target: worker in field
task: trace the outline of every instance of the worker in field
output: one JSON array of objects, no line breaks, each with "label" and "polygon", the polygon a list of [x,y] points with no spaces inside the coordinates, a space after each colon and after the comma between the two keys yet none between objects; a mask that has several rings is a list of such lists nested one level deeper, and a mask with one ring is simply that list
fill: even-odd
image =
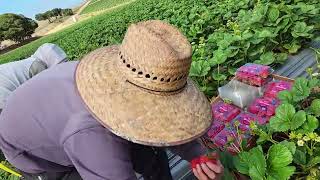
[{"label": "worker in field", "polygon": [[[174,27],[157,19],[138,23],[130,26],[121,45],[100,48],[88,54],[79,62],[69,62],[58,65],[43,72],[15,91],[9,99],[0,119],[0,146],[9,162],[21,171],[25,179],[74,180],[80,179],[89,180],[131,180],[136,179],[136,173],[142,174],[145,180],[168,180],[172,179],[165,150],[167,148],[189,161],[205,153],[205,149],[198,143],[197,138],[203,135],[211,124],[211,112],[209,103],[204,95],[188,77],[191,61],[192,50],[189,41]],[[223,170],[222,164],[218,161],[199,162],[192,171],[200,180],[219,179]]]},{"label": "worker in field", "polygon": [[3,109],[9,96],[21,85],[42,71],[46,69],[54,66],[62,62],[67,61],[67,57],[65,53],[61,48],[54,44],[49,43],[45,43],[37,49],[37,50],[31,57],[21,60],[0,65],[0,114]]}]

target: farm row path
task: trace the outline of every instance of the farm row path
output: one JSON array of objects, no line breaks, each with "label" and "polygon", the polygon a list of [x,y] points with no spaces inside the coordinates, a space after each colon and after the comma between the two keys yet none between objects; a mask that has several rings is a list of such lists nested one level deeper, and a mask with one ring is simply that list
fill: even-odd
[{"label": "farm row path", "polygon": [[58,25],[54,28],[46,33],[46,35],[53,33],[54,33],[77,23],[90,18],[115,9],[125,6],[134,2],[138,0],[131,0],[133,1],[129,1],[103,10],[94,12],[81,15],[80,15],[83,9],[84,9],[89,5],[91,1],[86,2],[77,12],[76,14],[72,16],[62,23]]}]

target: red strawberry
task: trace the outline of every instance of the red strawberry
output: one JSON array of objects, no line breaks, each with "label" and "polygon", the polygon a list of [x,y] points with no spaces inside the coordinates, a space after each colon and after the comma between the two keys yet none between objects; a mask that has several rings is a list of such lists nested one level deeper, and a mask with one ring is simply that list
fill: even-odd
[{"label": "red strawberry", "polygon": [[216,158],[212,157],[209,157],[205,155],[201,156],[200,155],[199,162],[201,163],[212,162],[210,163],[216,164],[217,162]]},{"label": "red strawberry", "polygon": [[200,163],[200,159],[198,158],[194,158],[191,162],[191,167],[192,169],[196,168],[196,165]]}]

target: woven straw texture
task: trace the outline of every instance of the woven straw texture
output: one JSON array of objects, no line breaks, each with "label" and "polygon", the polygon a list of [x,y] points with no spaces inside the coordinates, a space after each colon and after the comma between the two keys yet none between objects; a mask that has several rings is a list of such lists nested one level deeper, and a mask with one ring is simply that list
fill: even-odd
[{"label": "woven straw texture", "polygon": [[130,141],[146,145],[161,146],[166,146],[182,144],[198,138],[205,133],[211,124],[211,111],[209,102],[188,77],[191,61],[191,47],[186,38],[175,28],[170,25],[160,21],[148,21],[131,25],[128,30],[123,42],[120,46],[111,46],[98,49],[88,54],[80,62],[75,73],[77,88],[80,95],[90,111],[100,123],[117,135],[122,137]]}]

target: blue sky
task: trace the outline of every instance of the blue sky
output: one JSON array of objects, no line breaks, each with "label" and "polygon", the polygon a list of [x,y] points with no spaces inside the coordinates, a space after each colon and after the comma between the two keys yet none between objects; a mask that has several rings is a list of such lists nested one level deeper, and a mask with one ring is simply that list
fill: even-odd
[{"label": "blue sky", "polygon": [[80,4],[85,0],[0,0],[0,14],[7,13],[11,13],[22,14],[30,18],[34,18],[35,14],[47,11],[47,10],[55,8],[69,8]]}]

